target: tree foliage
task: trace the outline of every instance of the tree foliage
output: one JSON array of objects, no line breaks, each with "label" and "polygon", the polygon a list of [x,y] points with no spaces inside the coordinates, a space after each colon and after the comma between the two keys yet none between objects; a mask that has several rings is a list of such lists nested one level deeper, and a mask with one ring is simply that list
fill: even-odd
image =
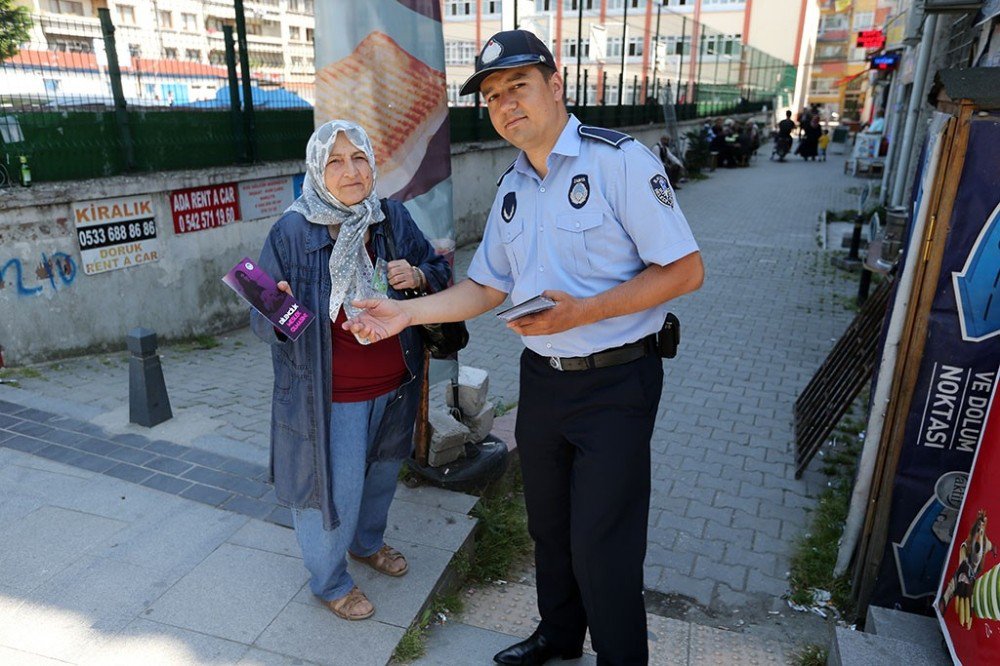
[{"label": "tree foliage", "polygon": [[30,38],[29,31],[32,25],[31,17],[27,8],[14,4],[14,0],[0,0],[0,60],[6,60],[17,53],[21,44],[27,42]]}]

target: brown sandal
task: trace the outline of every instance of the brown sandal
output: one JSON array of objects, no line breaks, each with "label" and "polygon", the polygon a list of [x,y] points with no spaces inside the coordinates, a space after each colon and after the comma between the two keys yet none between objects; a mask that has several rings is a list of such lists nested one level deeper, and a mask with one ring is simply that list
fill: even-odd
[{"label": "brown sandal", "polygon": [[373,604],[369,601],[365,594],[355,585],[349,593],[342,597],[334,600],[324,602],[327,607],[335,614],[342,619],[352,621],[367,619],[373,615],[375,611]]},{"label": "brown sandal", "polygon": [[350,557],[355,560],[366,564],[375,570],[386,575],[397,577],[402,576],[408,572],[408,564],[404,556],[400,552],[385,544],[381,548],[370,556],[363,557],[350,553]]}]

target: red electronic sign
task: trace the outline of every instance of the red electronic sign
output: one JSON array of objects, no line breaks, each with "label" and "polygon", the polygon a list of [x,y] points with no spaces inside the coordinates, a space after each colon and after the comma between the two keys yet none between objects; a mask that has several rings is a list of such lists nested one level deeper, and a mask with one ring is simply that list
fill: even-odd
[{"label": "red electronic sign", "polygon": [[181,234],[218,227],[241,219],[237,187],[236,183],[221,184],[173,191],[170,195],[171,210],[176,234]]},{"label": "red electronic sign", "polygon": [[881,49],[885,44],[885,35],[883,31],[878,28],[873,30],[867,30],[859,32],[857,36],[856,46],[860,48],[871,49]]}]

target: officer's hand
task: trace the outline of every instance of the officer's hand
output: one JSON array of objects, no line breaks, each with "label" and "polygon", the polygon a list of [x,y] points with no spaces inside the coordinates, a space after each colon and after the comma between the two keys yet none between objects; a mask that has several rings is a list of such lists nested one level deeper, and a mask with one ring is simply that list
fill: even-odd
[{"label": "officer's hand", "polygon": [[541,294],[556,302],[556,306],[541,312],[521,317],[508,323],[508,327],[520,335],[528,336],[533,335],[546,335],[558,333],[588,323],[585,318],[585,310],[582,299],[577,299],[562,291],[547,290]]},{"label": "officer's hand", "polygon": [[365,311],[355,317],[347,320],[342,324],[342,328],[351,332],[360,339],[365,339],[369,342],[376,342],[396,335],[410,325],[411,317],[403,311],[398,302],[388,299],[366,299],[351,302],[354,306]]},{"label": "officer's hand", "polygon": [[290,296],[294,297],[292,291],[288,282],[283,280],[276,283],[276,287],[278,290]]}]

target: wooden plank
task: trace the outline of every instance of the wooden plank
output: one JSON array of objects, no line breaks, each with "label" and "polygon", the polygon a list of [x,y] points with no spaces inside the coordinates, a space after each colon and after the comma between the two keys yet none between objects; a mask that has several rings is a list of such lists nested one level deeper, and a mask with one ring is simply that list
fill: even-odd
[{"label": "wooden plank", "polygon": [[973,107],[964,103],[956,121],[949,123],[942,137],[942,153],[936,178],[931,190],[928,210],[931,217],[925,232],[914,282],[911,303],[901,340],[886,417],[866,517],[853,575],[852,586],[859,614],[863,614],[870,601],[885,551],[895,477],[905,437],[905,428],[921,365],[926,341],[930,311],[937,287],[955,199],[964,166]]}]

